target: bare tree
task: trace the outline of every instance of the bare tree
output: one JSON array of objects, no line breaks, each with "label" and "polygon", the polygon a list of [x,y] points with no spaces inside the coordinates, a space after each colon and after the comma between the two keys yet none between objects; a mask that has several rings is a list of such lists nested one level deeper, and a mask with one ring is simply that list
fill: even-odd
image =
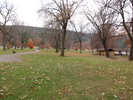
[{"label": "bare tree", "polygon": [[76,0],[78,1],[74,0],[76,1],[70,0],[52,0],[52,3],[46,5],[42,5],[42,8],[37,12],[42,14],[44,14],[42,15],[47,14],[44,16],[50,16],[52,18],[56,19],[56,22],[60,23],[60,24],[62,27],[63,31],[62,46],[61,56],[64,56],[64,51],[65,39],[67,26],[68,22],[75,12],[76,10],[83,1],[84,0]]},{"label": "bare tree", "polygon": [[[57,22],[55,23],[53,20],[49,20],[47,21],[47,24],[45,24],[45,27],[49,27],[47,29],[49,28],[49,33],[48,34],[49,34],[49,39],[50,40],[49,42],[51,45],[52,46],[56,48],[56,50],[55,53],[58,53],[60,47],[60,41],[61,41],[61,33],[62,33],[61,26],[60,26],[60,23]],[[48,32],[48,31],[47,32]],[[45,37],[46,37],[46,36]]]},{"label": "bare tree", "polygon": [[2,31],[3,39],[3,51],[7,50],[6,49],[5,47],[6,41],[6,36],[9,32],[9,29],[7,29],[7,26],[6,26],[8,22],[12,20],[15,16],[15,10],[13,5],[11,5],[6,1],[2,4],[0,4],[0,18],[2,19],[0,23],[0,30]]},{"label": "bare tree", "polygon": [[15,29],[14,25],[10,26],[7,26],[7,32],[8,30],[6,37],[6,42],[9,42],[9,45],[13,39],[14,39],[16,34],[15,33]]},{"label": "bare tree", "polygon": [[56,52],[57,54],[60,47],[60,42],[61,38],[60,40],[61,36],[60,38],[61,33],[60,35],[61,30],[57,29],[56,30],[55,28],[53,33],[55,38],[56,46]]},{"label": "bare tree", "polygon": [[[129,60],[133,60],[133,17],[131,22],[126,22],[125,13],[129,12],[125,9],[129,6],[130,6],[132,11],[133,11],[133,0],[128,1],[130,0],[117,0],[113,1],[115,0],[110,0],[111,4],[111,6],[108,2],[105,6],[106,6],[115,10],[116,11],[118,11],[116,12],[120,14],[122,19],[122,23],[126,31],[131,42],[130,56]],[[132,35],[129,28],[128,27],[127,23],[130,23],[132,26]]]},{"label": "bare tree", "polygon": [[61,36],[61,32],[63,32],[59,29],[53,29],[54,39],[55,37],[56,49],[56,53],[58,53],[60,46]]},{"label": "bare tree", "polygon": [[55,53],[58,53],[60,47],[61,35],[62,31],[61,28],[60,23],[55,23],[52,21],[51,20],[52,29],[53,41],[55,44],[56,49]]},{"label": "bare tree", "polygon": [[45,45],[46,41],[47,43],[47,38],[48,30],[50,30],[46,27],[42,29],[42,33],[41,31],[39,38],[40,37],[42,41],[41,40],[41,44]]},{"label": "bare tree", "polygon": [[80,46],[80,53],[82,53],[82,38],[84,34],[83,32],[84,30],[87,26],[88,25],[84,23],[86,22],[82,20],[80,20],[77,24],[71,21],[71,23],[73,27],[76,32],[75,36],[78,38]]},{"label": "bare tree", "polygon": [[96,49],[98,49],[102,47],[101,44],[101,42],[97,33],[96,34],[97,31],[93,29],[90,30],[92,31],[87,30],[89,31],[90,39],[90,45],[92,50],[92,54],[93,54],[93,50]]},{"label": "bare tree", "polygon": [[70,35],[66,35],[66,40],[65,44],[68,51],[69,51],[70,48],[72,44],[71,37]]},{"label": "bare tree", "polygon": [[99,37],[101,41],[106,52],[106,57],[110,57],[107,47],[107,37],[112,28],[112,27],[116,21],[117,17],[116,18],[117,14],[116,15],[115,10],[109,8],[103,5],[103,3],[107,4],[108,0],[99,0],[102,2],[100,3],[99,1],[98,6],[101,6],[98,8],[98,12],[93,12],[95,11],[91,12],[90,10],[86,11],[84,11],[84,13],[87,18],[95,28],[97,31]]},{"label": "bare tree", "polygon": [[17,22],[15,28],[16,26],[16,31],[21,41],[21,46],[23,51],[23,46],[24,42],[25,42],[29,39],[31,31],[28,26],[25,26],[24,22],[19,22],[21,21]]}]

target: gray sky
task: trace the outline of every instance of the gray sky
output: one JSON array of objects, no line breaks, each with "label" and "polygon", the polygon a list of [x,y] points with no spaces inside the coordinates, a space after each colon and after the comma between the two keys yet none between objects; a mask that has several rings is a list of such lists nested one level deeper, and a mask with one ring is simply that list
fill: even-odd
[{"label": "gray sky", "polygon": [[[39,8],[40,10],[41,4],[40,2],[43,0],[7,0],[7,1],[11,3],[15,6],[18,20],[23,21],[25,23],[27,24],[25,25],[34,26],[43,27],[44,23],[43,25],[43,20],[39,18],[39,16],[37,12]],[[87,6],[88,4],[88,7],[92,9],[96,8],[96,5],[94,5],[93,0],[89,0]],[[78,17],[80,16],[79,15],[77,16],[78,15],[74,16],[74,19],[82,19]],[[44,0],[44,2],[47,2],[51,0],[49,0]],[[0,0],[0,2],[5,1],[5,0]]]},{"label": "gray sky", "polygon": [[[22,21],[26,24],[30,26],[35,26],[42,27],[43,25],[43,24],[40,18],[39,17],[37,12],[40,7],[41,7],[40,0],[7,0],[7,1],[11,3],[15,6],[18,20]],[[6,0],[4,0],[2,0],[4,1]]]},{"label": "gray sky", "polygon": [[[17,19],[24,22],[26,25],[33,26],[43,27],[44,26],[43,21],[40,17],[39,19],[39,14],[37,12],[41,7],[41,2],[42,0],[8,0],[7,1],[15,6],[17,15]],[[49,2],[52,0],[43,0],[43,1],[43,2],[47,3],[45,2]],[[0,0],[0,2],[4,1],[6,0]],[[90,3],[93,1],[91,0],[92,1],[88,3]],[[10,24],[9,22],[8,24]]]},{"label": "gray sky", "polygon": [[[0,0],[0,2],[6,1],[14,5],[16,9],[17,17],[18,20],[23,21],[26,25],[33,26],[42,27],[44,26],[43,21],[40,17],[39,19],[39,14],[37,12],[41,7],[41,2],[42,0]],[[44,3],[52,1],[50,0],[43,0],[43,1]],[[75,19],[80,19],[78,14],[78,18],[77,18],[77,14],[75,17],[74,15],[74,19]],[[88,2],[90,3],[88,4],[91,4],[93,0],[92,0]],[[8,25],[12,24],[10,22],[9,21]]]}]

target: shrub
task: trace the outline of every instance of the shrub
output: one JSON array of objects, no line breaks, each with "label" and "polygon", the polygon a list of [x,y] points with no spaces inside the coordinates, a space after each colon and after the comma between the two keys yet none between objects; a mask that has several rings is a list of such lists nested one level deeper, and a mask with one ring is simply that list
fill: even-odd
[{"label": "shrub", "polygon": [[45,47],[42,43],[39,47],[39,49],[44,49]]}]

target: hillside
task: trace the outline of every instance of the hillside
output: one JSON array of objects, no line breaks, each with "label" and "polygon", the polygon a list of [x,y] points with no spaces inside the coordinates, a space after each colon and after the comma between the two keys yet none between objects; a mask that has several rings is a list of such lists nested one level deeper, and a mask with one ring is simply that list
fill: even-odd
[{"label": "hillside", "polygon": [[[43,33],[51,34],[52,33],[52,29],[48,28],[36,27],[29,26],[25,26],[25,28],[27,28],[32,31],[31,32],[32,37],[40,37],[40,34]],[[77,34],[73,31],[69,30],[68,29],[66,35],[69,35],[71,37],[71,41],[75,41],[76,40],[77,42],[78,38],[74,35]],[[87,40],[91,37],[90,36],[89,34],[85,34],[84,36],[83,34],[83,42],[89,41]],[[9,26],[7,27],[12,27],[10,26]]]}]

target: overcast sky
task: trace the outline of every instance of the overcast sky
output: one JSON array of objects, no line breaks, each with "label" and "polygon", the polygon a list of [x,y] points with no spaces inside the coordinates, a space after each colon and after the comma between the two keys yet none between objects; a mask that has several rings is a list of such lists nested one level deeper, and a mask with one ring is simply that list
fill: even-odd
[{"label": "overcast sky", "polygon": [[[43,0],[7,0],[7,2],[8,2],[14,5],[15,6],[18,20],[23,21],[26,25],[33,26],[43,27],[44,23],[43,25],[43,21],[40,17],[39,19],[39,14],[37,12],[41,7],[41,3],[39,3]],[[44,0],[44,2],[47,2],[51,0],[49,0]],[[2,2],[6,0],[0,0],[0,2]],[[8,24],[10,24],[9,22]]]},{"label": "overcast sky", "polygon": [[[7,0],[7,1],[11,3],[15,6],[18,20],[23,21],[28,25],[31,26],[35,26],[42,27],[43,25],[42,21],[41,20],[38,15],[37,10],[38,12],[38,8],[39,10],[41,6],[40,1],[41,0]],[[4,0],[2,0],[4,1],[6,0]]]},{"label": "overcast sky", "polygon": [[[23,21],[27,24],[26,25],[32,26],[43,27],[44,24],[43,23],[42,19],[40,19],[38,14],[37,12],[41,7],[41,3],[39,3],[43,0],[7,0],[7,1],[11,3],[15,6],[18,20]],[[91,3],[89,0],[89,5],[90,5],[89,7],[94,9],[95,7],[93,6],[95,6],[93,2],[92,1],[94,0],[91,0]],[[44,0],[44,2],[50,1],[48,0]],[[5,0],[0,0],[0,2],[5,1]]]}]

